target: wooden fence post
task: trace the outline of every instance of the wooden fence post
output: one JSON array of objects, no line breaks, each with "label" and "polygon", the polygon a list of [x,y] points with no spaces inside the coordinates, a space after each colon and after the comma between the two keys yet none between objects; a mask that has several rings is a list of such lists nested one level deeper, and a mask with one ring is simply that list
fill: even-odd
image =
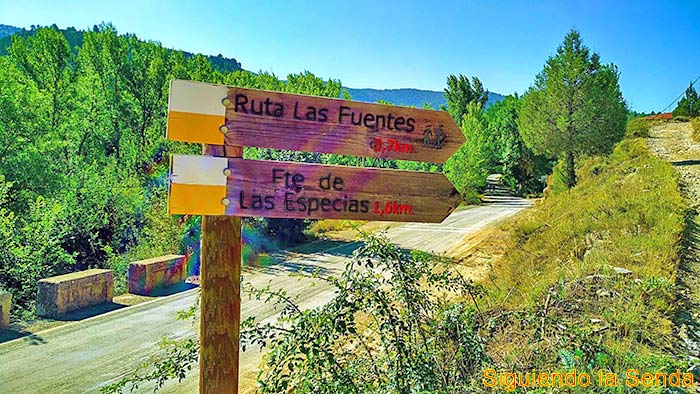
[{"label": "wooden fence post", "polygon": [[[238,389],[240,313],[240,282],[242,250],[241,239],[242,222],[240,217],[224,216],[203,216],[201,236],[200,286],[201,290],[200,307],[200,323],[199,390],[200,394],[238,394]],[[242,157],[242,147],[211,145],[204,145],[203,154],[213,156]]]}]

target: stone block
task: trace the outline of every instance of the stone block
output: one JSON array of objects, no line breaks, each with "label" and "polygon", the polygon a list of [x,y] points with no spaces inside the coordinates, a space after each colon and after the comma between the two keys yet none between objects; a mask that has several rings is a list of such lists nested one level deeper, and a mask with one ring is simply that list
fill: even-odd
[{"label": "stone block", "polygon": [[6,291],[0,290],[0,330],[5,329],[9,326],[10,320],[10,312],[12,300],[12,294]]},{"label": "stone block", "polygon": [[128,276],[129,292],[133,294],[146,295],[151,295],[154,290],[176,285],[184,285],[186,279],[188,274],[187,257],[182,255],[166,255],[130,263],[128,271]]},{"label": "stone block", "polygon": [[55,318],[62,316],[66,313],[94,305],[111,302],[113,297],[113,271],[104,269],[91,269],[43,279],[38,282],[37,306],[36,311],[37,315],[44,317]]}]

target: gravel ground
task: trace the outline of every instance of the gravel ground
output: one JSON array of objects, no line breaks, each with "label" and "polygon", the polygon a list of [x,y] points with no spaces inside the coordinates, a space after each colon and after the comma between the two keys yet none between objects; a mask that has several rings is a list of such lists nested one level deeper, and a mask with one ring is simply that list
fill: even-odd
[{"label": "gravel ground", "polygon": [[692,142],[690,123],[666,123],[653,128],[647,143],[651,151],[657,156],[669,161],[676,169],[679,175],[681,191],[687,202],[689,208],[687,218],[687,228],[682,246],[681,262],[677,279],[679,298],[683,306],[676,317],[676,324],[683,353],[695,361],[696,366],[700,364],[700,143]]}]

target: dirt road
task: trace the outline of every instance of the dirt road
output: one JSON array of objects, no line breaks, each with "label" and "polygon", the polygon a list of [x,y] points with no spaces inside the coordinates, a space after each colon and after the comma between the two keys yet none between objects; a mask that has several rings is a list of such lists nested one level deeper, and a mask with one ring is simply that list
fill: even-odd
[{"label": "dirt road", "polygon": [[[0,345],[0,393],[99,393],[99,388],[131,372],[154,352],[162,338],[179,339],[196,335],[196,330],[190,322],[177,320],[175,312],[186,309],[195,302],[196,291],[189,291],[73,323]],[[274,288],[283,287],[305,308],[312,308],[323,304],[332,298],[334,293],[324,286],[311,286],[310,281],[288,276],[302,268],[318,269],[325,273],[339,273],[348,257],[357,245],[353,243],[325,241],[305,247],[302,252],[277,254],[275,263],[267,267],[245,270],[243,279],[258,287],[272,283]],[[407,224],[389,229],[388,236],[401,246],[439,253],[449,250],[460,244],[468,235],[513,214],[529,204],[520,199],[506,199],[498,203],[455,211],[443,224]],[[247,351],[241,354],[241,373],[243,381],[251,381],[256,376],[262,354],[258,352]],[[261,320],[274,319],[277,313],[271,306],[243,298],[242,318],[255,314]],[[196,368],[183,383],[171,382],[166,385],[164,393],[196,393],[198,384]],[[152,387],[140,387],[137,392],[152,392]]]},{"label": "dirt road", "polygon": [[684,353],[700,360],[700,143],[692,142],[690,123],[665,123],[655,127],[651,131],[651,136],[647,141],[650,150],[656,155],[670,162],[676,169],[679,175],[681,192],[687,202],[690,209],[686,220],[687,228],[682,247],[681,260],[677,282],[680,297],[683,307],[676,318],[676,324],[678,335],[684,341],[680,344]]}]

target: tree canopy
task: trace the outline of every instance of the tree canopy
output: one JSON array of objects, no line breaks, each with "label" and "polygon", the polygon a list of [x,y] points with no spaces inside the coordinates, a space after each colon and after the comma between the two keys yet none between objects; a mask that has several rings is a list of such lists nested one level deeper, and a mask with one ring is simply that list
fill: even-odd
[{"label": "tree canopy", "polygon": [[684,97],[678,102],[677,107],[673,111],[673,116],[675,117],[679,116],[692,117],[696,117],[700,116],[700,96],[694,87],[692,81],[687,89],[686,89]]},{"label": "tree canopy", "polygon": [[610,151],[615,144],[623,138],[627,109],[618,82],[619,74],[615,64],[602,64],[598,53],[593,53],[583,44],[580,34],[573,29],[567,35],[554,56],[548,58],[543,69],[536,77],[534,84],[524,96],[518,119],[518,125],[524,141],[534,152],[566,160],[569,164],[568,182],[569,188],[575,184],[574,159],[581,154],[602,154]]},{"label": "tree canopy", "polygon": [[483,109],[488,99],[488,91],[485,90],[481,82],[477,77],[473,76],[471,80],[462,74],[457,76],[450,74],[447,78],[447,88],[445,88],[445,95],[447,102],[447,109],[455,121],[460,125],[463,117],[468,111],[468,106],[473,102],[479,103]]}]

